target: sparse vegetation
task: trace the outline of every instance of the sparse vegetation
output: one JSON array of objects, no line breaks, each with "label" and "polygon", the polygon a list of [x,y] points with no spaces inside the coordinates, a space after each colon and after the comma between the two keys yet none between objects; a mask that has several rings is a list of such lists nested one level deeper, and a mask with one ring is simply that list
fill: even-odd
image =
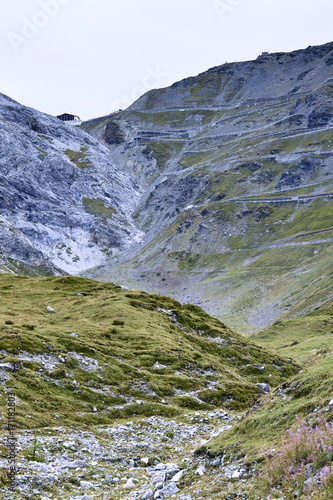
[{"label": "sparse vegetation", "polygon": [[70,149],[67,149],[64,151],[65,155],[69,158],[71,162],[81,169],[88,169],[93,167],[93,165],[89,159],[88,156],[88,148],[84,146],[79,150],[81,151],[74,151]]},{"label": "sparse vegetation", "polygon": [[98,216],[101,216],[104,223],[106,222],[108,218],[112,216],[117,211],[111,206],[105,206],[105,201],[99,198],[93,199],[87,198],[83,198],[82,201],[83,204],[87,213]]}]

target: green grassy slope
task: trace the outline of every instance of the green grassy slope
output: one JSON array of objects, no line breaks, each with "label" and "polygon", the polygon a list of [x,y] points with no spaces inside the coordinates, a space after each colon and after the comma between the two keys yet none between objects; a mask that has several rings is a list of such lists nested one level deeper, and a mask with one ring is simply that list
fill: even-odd
[{"label": "green grassy slope", "polygon": [[27,278],[0,274],[0,367],[2,382],[0,389],[1,412],[5,412],[5,387],[13,389],[19,401],[17,408],[17,420],[20,427],[46,426],[56,423],[68,424],[76,422],[80,424],[107,423],[119,417],[156,414],[171,415],[181,412],[183,408],[204,409],[219,407],[242,410],[252,405],[263,392],[255,383],[268,382],[275,387],[297,371],[295,365],[246,340],[195,306],[184,305],[163,296],[125,290],[110,283],[102,283],[81,278],[63,277]]},{"label": "green grassy slope", "polygon": [[260,459],[264,450],[274,448],[278,449],[281,444],[281,439],[287,429],[293,425],[297,416],[301,419],[306,417],[314,422],[320,410],[322,417],[329,422],[333,422],[333,405],[329,403],[333,398],[333,302],[330,301],[304,317],[278,322],[252,337],[260,344],[276,353],[291,358],[303,367],[299,373],[270,394],[263,397],[259,404],[253,409],[231,430],[211,441],[201,452],[208,451],[213,454],[219,454],[226,450],[240,456],[246,456],[248,461],[254,458]]}]

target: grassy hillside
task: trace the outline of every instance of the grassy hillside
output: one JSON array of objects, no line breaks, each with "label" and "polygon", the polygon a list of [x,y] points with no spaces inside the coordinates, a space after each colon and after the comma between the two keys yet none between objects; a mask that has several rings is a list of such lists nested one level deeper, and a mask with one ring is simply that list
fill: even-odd
[{"label": "grassy hillside", "polygon": [[274,386],[280,384],[296,371],[295,365],[246,340],[195,306],[189,305],[182,306],[172,299],[157,295],[125,290],[110,283],[103,283],[75,277],[56,277],[30,278],[1,274],[0,279],[0,314],[1,332],[0,343],[2,384],[1,389],[1,410],[5,411],[5,386],[14,390],[19,400],[18,410],[18,425],[30,427],[50,425],[56,422],[89,424],[109,422],[118,417],[139,414],[148,415],[152,414],[171,415],[181,412],[183,408],[208,409],[222,406],[231,409],[243,409],[252,405],[263,392],[255,383],[267,382]]},{"label": "grassy hillside", "polygon": [[253,409],[231,430],[211,441],[201,452],[208,451],[213,454],[219,454],[226,450],[228,454],[232,453],[239,456],[246,456],[248,461],[262,458],[262,454],[265,449],[279,448],[285,431],[293,425],[297,417],[315,422],[319,412],[322,412],[322,418],[329,422],[333,422],[333,407],[330,403],[333,397],[333,302],[331,301],[304,317],[277,322],[253,337],[259,343],[279,355],[283,355],[291,358],[301,365],[302,369],[299,373],[270,394],[266,395],[257,406]]}]

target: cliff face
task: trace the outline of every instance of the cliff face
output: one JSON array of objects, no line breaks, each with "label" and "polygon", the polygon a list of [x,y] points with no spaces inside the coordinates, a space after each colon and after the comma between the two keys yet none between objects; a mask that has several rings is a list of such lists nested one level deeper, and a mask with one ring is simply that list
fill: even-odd
[{"label": "cliff face", "polygon": [[38,273],[46,271],[75,273],[102,262],[105,258],[105,252],[113,252],[126,247],[139,237],[139,231],[134,227],[131,216],[138,194],[129,178],[112,163],[109,150],[91,137],[75,127],[67,125],[55,118],[22,106],[5,96],[0,95],[0,133],[1,137],[0,160],[0,189],[1,259],[3,268],[15,271]]},{"label": "cliff face", "polygon": [[0,214],[7,231],[16,230],[18,256],[12,248],[7,237],[2,244],[2,262],[15,271],[22,264],[48,267],[49,271],[83,272],[93,278],[114,280],[126,285],[172,295],[182,302],[198,302],[205,310],[241,330],[254,331],[287,314],[297,314],[327,300],[332,294],[330,275],[333,217],[332,209],[333,133],[333,47],[333,43],[285,54],[270,54],[253,61],[221,65],[195,77],[178,82],[168,88],[150,91],[123,112],[86,122],[78,129],[18,104],[3,96],[0,102],[1,151],[0,164]]}]

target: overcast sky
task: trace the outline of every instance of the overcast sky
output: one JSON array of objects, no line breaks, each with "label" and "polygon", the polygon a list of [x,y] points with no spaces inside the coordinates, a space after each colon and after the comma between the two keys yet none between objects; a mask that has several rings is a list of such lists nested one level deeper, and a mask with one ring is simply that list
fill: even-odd
[{"label": "overcast sky", "polygon": [[147,90],[167,86],[187,76],[193,76],[212,67],[228,62],[254,59],[263,51],[284,52],[332,41],[333,0],[9,0],[2,2],[0,24],[0,50],[2,74],[0,91],[26,105],[51,114],[72,113],[86,119],[108,114],[115,109],[125,108]]}]

